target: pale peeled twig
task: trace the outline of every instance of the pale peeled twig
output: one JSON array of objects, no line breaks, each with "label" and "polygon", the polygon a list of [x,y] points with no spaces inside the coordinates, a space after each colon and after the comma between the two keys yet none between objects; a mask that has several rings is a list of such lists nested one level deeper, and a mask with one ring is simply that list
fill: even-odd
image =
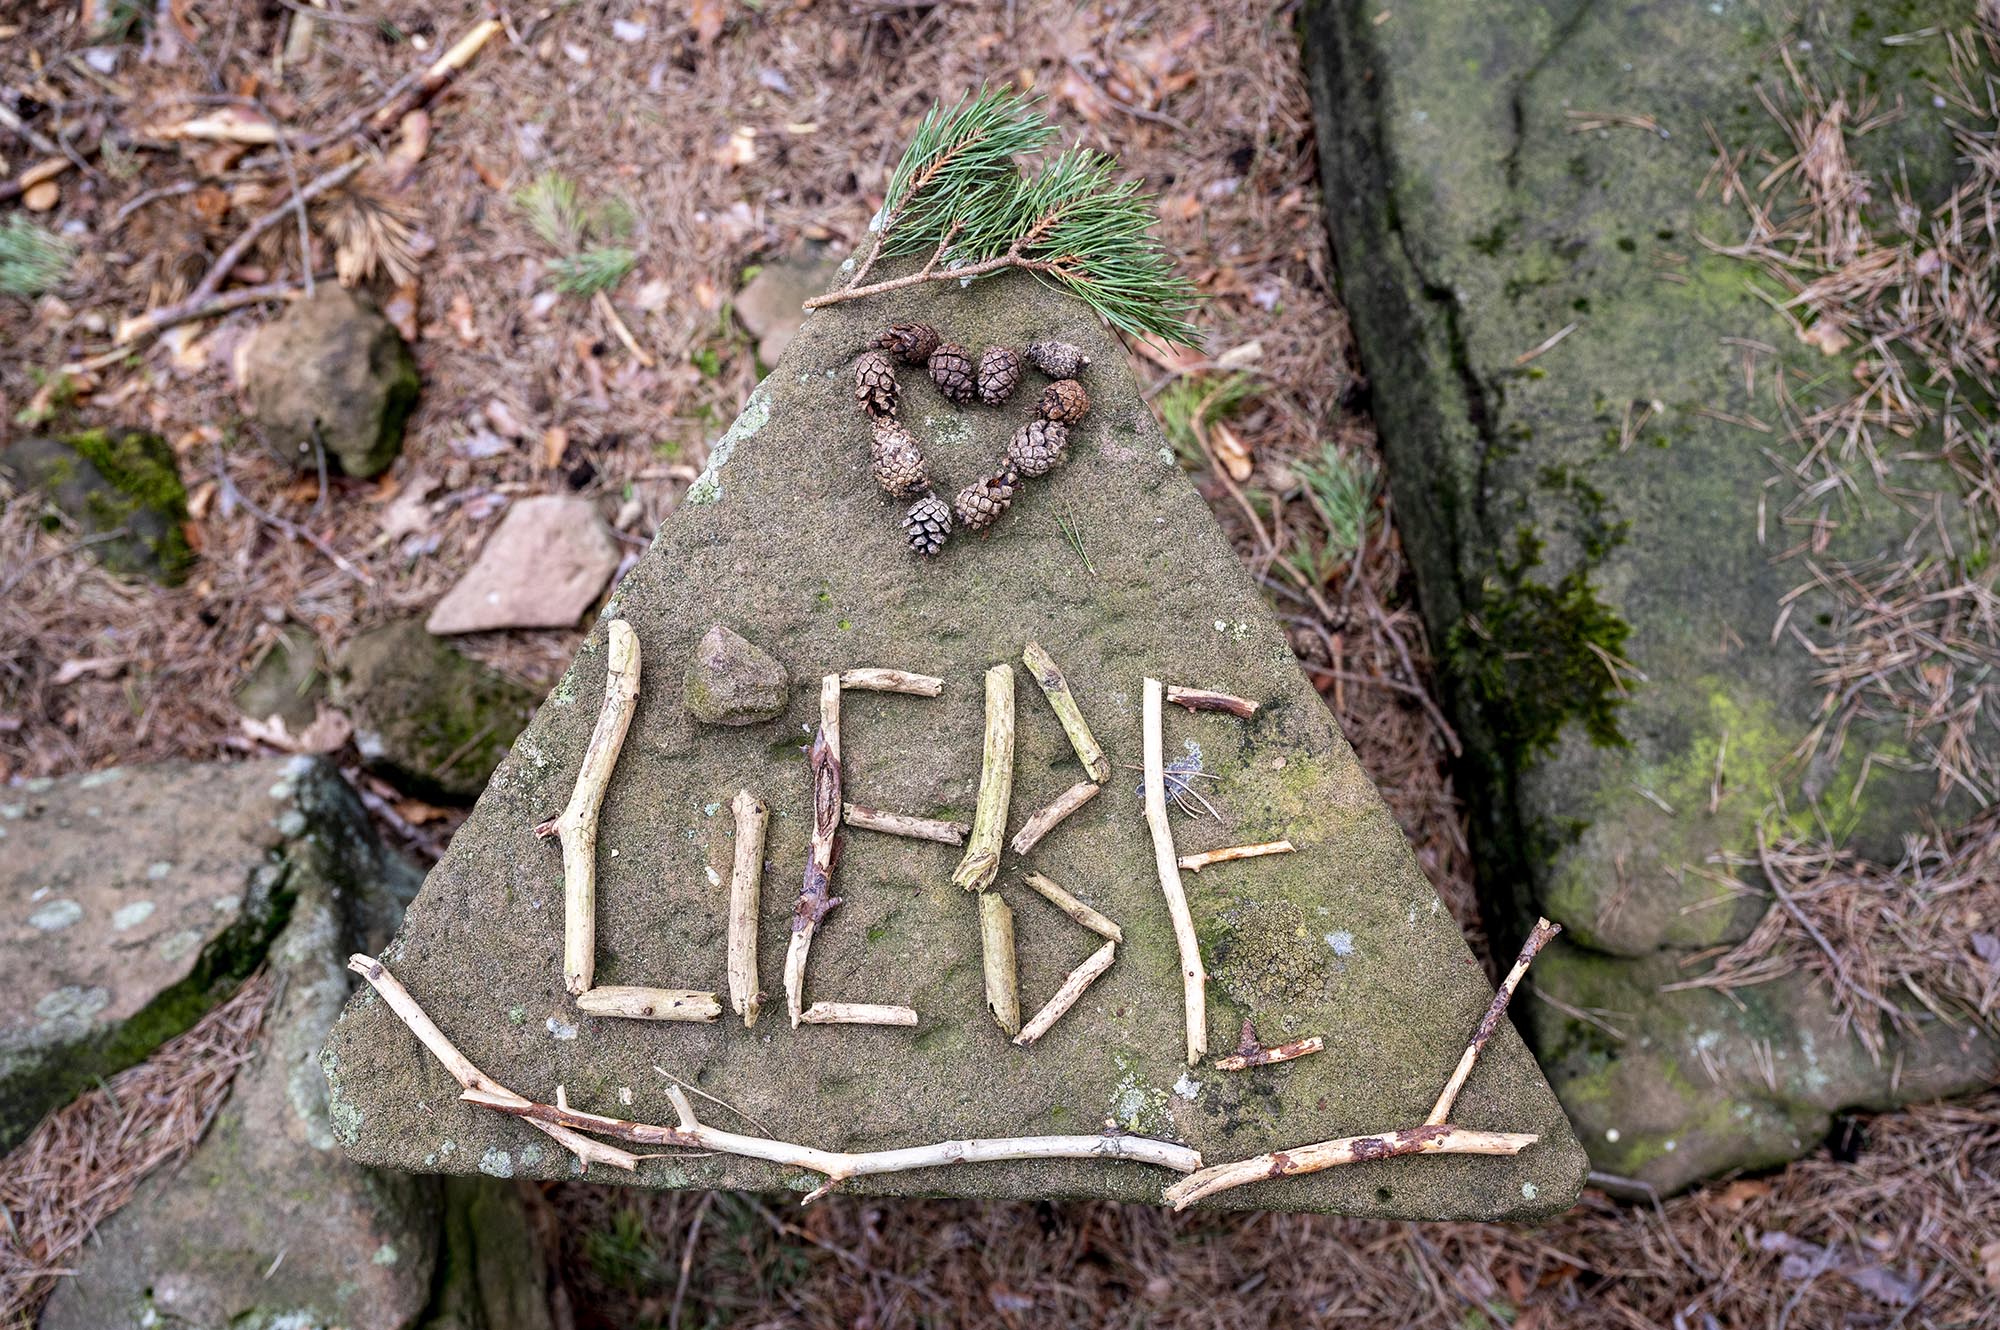
[{"label": "pale peeled twig", "polygon": [[1347,1164],[1415,1154],[1458,1154],[1513,1155],[1539,1141],[1536,1134],[1473,1130],[1449,1125],[1426,1125],[1367,1135],[1329,1140],[1203,1169],[1166,1188],[1165,1199],[1177,1212],[1214,1193],[1265,1180],[1312,1173]]},{"label": "pale peeled twig", "polygon": [[1151,1138],[1118,1134],[974,1139],[863,1153],[835,1152],[712,1128],[698,1121],[688,1097],[678,1085],[666,1089],[678,1117],[678,1126],[670,1127],[634,1122],[474,1089],[466,1090],[463,1099],[506,1114],[641,1144],[711,1151],[804,1168],[825,1175],[826,1182],[802,1200],[807,1205],[850,1178],[961,1164],[1029,1159],[1105,1159],[1146,1163],[1185,1173],[1200,1168],[1200,1153],[1188,1147]]},{"label": "pale peeled twig", "polygon": [[1258,709],[1259,703],[1234,695],[1211,690],[1169,685],[1166,690],[1167,700],[1193,711],[1209,711],[1226,712],[1245,719],[1252,717]]},{"label": "pale peeled twig", "polygon": [[1067,975],[1054,996],[1030,1019],[1013,1041],[1018,1046],[1029,1047],[1049,1030],[1080,998],[1086,989],[1115,961],[1116,942],[1108,941]]},{"label": "pale peeled twig", "polygon": [[1014,678],[1011,666],[1004,663],[993,666],[985,675],[985,731],[981,776],[973,825],[965,853],[951,880],[967,890],[984,890],[997,876],[1012,790],[1015,728]]},{"label": "pale peeled twig", "polygon": [[1180,875],[1165,800],[1162,712],[1164,687],[1158,679],[1146,678],[1143,685],[1142,734],[1145,815],[1154,845],[1157,869],[1175,934],[1183,980],[1187,1061],[1191,1066],[1206,1053],[1205,976],[1198,939]]},{"label": "pale peeled twig", "polygon": [[794,1029],[800,1024],[804,1010],[803,995],[804,974],[814,932],[825,915],[841,901],[831,894],[832,877],[841,853],[840,825],[843,810],[840,747],[840,677],[831,673],[822,678],[819,730],[809,751],[813,791],[813,829],[804,882],[795,913],[784,968],[784,980],[789,1017]]},{"label": "pale peeled twig", "polygon": [[811,1004],[802,1014],[800,1020],[802,1024],[854,1024],[899,1027],[915,1027],[918,1023],[918,1013],[913,1009],[903,1005],[821,1001]]},{"label": "pale peeled twig", "polygon": [[768,814],[767,806],[747,789],[738,791],[731,804],[735,827],[727,932],[727,980],[732,1010],[742,1017],[746,1028],[754,1027],[761,1010],[763,994],[759,981],[757,950],[763,864]]},{"label": "pale peeled twig", "polygon": [[1278,841],[1229,847],[1182,856],[1178,860],[1178,866],[1184,870],[1197,872],[1212,864],[1272,855],[1292,853],[1296,849],[1288,839]]},{"label": "pale peeled twig", "polygon": [[1117,923],[1073,895],[1041,873],[1030,871],[1023,875],[1027,884],[1069,917],[1097,934],[1114,942],[1124,941],[1122,931]]},{"label": "pale peeled twig", "polygon": [[561,841],[564,866],[564,982],[570,994],[579,995],[591,988],[594,974],[596,887],[596,844],[599,812],[634,711],[640,683],[640,653],[636,635],[627,621],[614,618],[607,629],[607,670],[601,707],[568,804],[559,816],[534,828],[537,837],[555,836]]},{"label": "pale peeled twig", "polygon": [[1016,954],[1011,909],[997,891],[984,891],[979,894],[979,911],[982,948],[982,966],[986,1004],[1003,1031],[1011,1038],[1021,1031]]},{"label": "pale peeled twig", "polygon": [[849,803],[843,805],[843,822],[851,827],[957,846],[963,844],[970,829],[968,824],[892,812]]},{"label": "pale peeled twig", "polygon": [[845,690],[892,692],[925,697],[940,696],[944,681],[938,677],[885,668],[866,667],[847,670],[840,675],[840,684]]},{"label": "pale peeled twig", "polygon": [[1008,845],[1017,856],[1027,854],[1059,824],[1089,801],[1101,790],[1102,786],[1092,781],[1084,781],[1071,787],[1045,806],[1029,816]]},{"label": "pale peeled twig", "polygon": [[1427,1125],[1436,1125],[1448,1120],[1452,1108],[1482,1050],[1498,1028],[1515,990],[1542,946],[1562,931],[1559,925],[1543,917],[1538,919],[1523,945],[1512,968],[1502,981],[1470,1042],[1426,1119]]},{"label": "pale peeled twig", "polygon": [[590,1015],[668,1022],[704,1022],[716,1020],[722,1011],[717,993],[705,991],[628,986],[594,986],[575,997],[576,1008]]},{"label": "pale peeled twig", "polygon": [[[375,958],[359,953],[351,955],[346,968],[362,976],[391,1010],[446,1069],[463,1090],[484,1092],[496,1097],[522,1102],[529,1102],[476,1067],[447,1039],[391,972]],[[574,1155],[584,1167],[594,1162],[630,1171],[636,1170],[639,1160],[632,1154],[591,1139],[559,1125],[531,1120],[532,1124]]]},{"label": "pale peeled twig", "polygon": [[1023,650],[1023,661],[1055,712],[1080,761],[1093,781],[1102,784],[1109,781],[1112,773],[1110,761],[1093,735],[1083,716],[1065,676],[1048,652],[1036,642],[1029,642]]}]

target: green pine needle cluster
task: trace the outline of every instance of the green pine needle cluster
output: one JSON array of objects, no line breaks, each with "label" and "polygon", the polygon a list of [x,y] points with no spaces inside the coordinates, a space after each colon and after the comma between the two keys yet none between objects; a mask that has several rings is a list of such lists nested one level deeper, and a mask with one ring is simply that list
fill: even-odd
[{"label": "green pine needle cluster", "polygon": [[1316,549],[1301,541],[1290,552],[1288,561],[1309,585],[1318,586],[1360,553],[1380,487],[1380,476],[1373,462],[1363,455],[1345,453],[1332,443],[1325,444],[1319,463],[1302,460],[1293,463],[1292,470],[1302,484],[1304,495],[1327,529],[1326,541]]},{"label": "green pine needle cluster", "polygon": [[1015,157],[1044,150],[1056,132],[1036,103],[1011,90],[988,90],[928,112],[891,176],[878,222],[882,255],[938,254],[947,270],[1006,258],[1081,298],[1116,329],[1192,346],[1199,336],[1189,317],[1196,306],[1196,293],[1151,235],[1155,199],[1134,181],[1116,179],[1116,160],[1093,150],[1069,149],[1044,160],[1029,175],[1016,168]]},{"label": "green pine needle cluster", "polygon": [[574,181],[559,173],[547,172],[517,193],[514,200],[535,233],[560,255],[549,266],[555,287],[566,294],[585,297],[614,288],[636,265],[636,253],[627,246],[589,244],[593,234],[604,233],[621,237],[630,234],[633,220],[629,207],[616,200],[587,215]]},{"label": "green pine needle cluster", "polygon": [[75,246],[73,242],[15,213],[0,223],[0,293],[27,298],[36,297],[57,286],[67,277],[75,255]]}]

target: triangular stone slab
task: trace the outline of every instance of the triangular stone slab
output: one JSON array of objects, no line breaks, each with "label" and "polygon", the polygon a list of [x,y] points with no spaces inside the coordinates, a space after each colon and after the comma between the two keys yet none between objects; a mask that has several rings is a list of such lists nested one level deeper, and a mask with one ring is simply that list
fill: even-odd
[{"label": "triangular stone slab", "polygon": [[[829,309],[808,320],[606,611],[633,624],[644,654],[640,703],[601,818],[597,983],[723,988],[731,795],[748,786],[771,806],[761,931],[762,1020],[666,1025],[583,1016],[563,991],[561,856],[531,831],[567,801],[605,681],[602,623],[518,742],[423,889],[385,960],[450,1038],[479,1066],[521,1093],[621,1116],[671,1123],[660,1068],[734,1104],[779,1138],[827,1148],[867,1150],[964,1137],[1097,1132],[1106,1121],[1194,1145],[1213,1164],[1310,1141],[1421,1123],[1492,993],[1376,792],[1140,400],[1122,351],[1081,306],[1022,277],[929,289]],[[979,776],[984,671],[1034,639],[1059,661],[1116,768],[1112,784],[1034,850],[1031,864],[1110,915],[1126,933],[1115,964],[1035,1047],[1013,1048],[985,1010],[976,902],[949,881],[957,849],[850,829],[831,913],[813,945],[806,997],[914,1005],[918,1028],[787,1027],[779,975],[811,825],[807,761],[822,673],[867,665],[922,671],[947,680],[938,699],[849,692],[842,727],[849,801],[969,822]],[[914,558],[868,472],[868,429],[852,404],[852,359],[884,323],[923,317],[972,347],[1058,336],[1086,348],[1093,410],[1073,433],[1068,464],[1027,488],[986,539],[959,532],[935,562]],[[1490,1044],[1453,1114],[1464,1125],[1542,1134],[1521,1156],[1383,1160],[1225,1192],[1221,1204],[1417,1218],[1523,1218],[1568,1206],[1587,1164],[1534,1061],[1510,1028]],[[351,1001],[323,1057],[343,1138],[361,1160],[405,1169],[565,1177],[574,1163],[523,1124],[474,1107],[370,991]],[[1169,756],[1199,744],[1225,823],[1174,816],[1180,852],[1288,836],[1299,851],[1185,875],[1208,966],[1212,1059],[1249,1014],[1267,1041],[1323,1034],[1324,1054],[1242,1074],[1184,1064],[1180,972],[1138,793],[1143,676],[1256,698],[1255,720],[1167,709]],[[1172,1175],[1147,1165],[1037,1160],[871,1177],[846,1185],[855,1192],[1157,1201]],[[718,619],[775,655],[795,680],[787,714],[763,725],[713,729],[691,722],[679,694],[688,653]],[[951,409],[918,369],[903,370],[903,417],[953,488],[992,465],[1040,392],[1033,373],[1005,408]],[[1078,760],[1025,670],[1018,670],[1015,825],[1082,776]],[[1095,945],[1027,889],[1010,854],[998,882],[1013,904],[1023,992],[1046,995]],[[811,1189],[818,1177],[744,1158],[654,1158],[635,1177],[642,1185]],[[755,1131],[709,1105],[717,1125]]]}]

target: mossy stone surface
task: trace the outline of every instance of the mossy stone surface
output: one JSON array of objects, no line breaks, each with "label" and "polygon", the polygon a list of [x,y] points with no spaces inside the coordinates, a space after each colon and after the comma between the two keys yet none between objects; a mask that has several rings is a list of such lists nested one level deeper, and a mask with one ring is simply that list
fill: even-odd
[{"label": "mossy stone surface", "polygon": [[[862,1150],[964,1137],[1097,1132],[1104,1122],[1193,1144],[1211,1161],[1421,1121],[1485,1009],[1492,990],[1262,600],[1164,442],[1115,344],[1083,308],[1023,277],[917,290],[814,314],[711,455],[710,466],[604,611],[633,624],[644,660],[637,712],[601,814],[597,982],[723,989],[732,795],[748,787],[771,808],[759,943],[766,1008],[758,1024],[663,1025],[584,1016],[563,992],[561,856],[531,829],[565,805],[598,710],[606,664],[601,623],[503,763],[382,958],[472,1061],[521,1092],[636,1118],[672,1120],[658,1066],[742,1108],[780,1137],[820,1147]],[[947,681],[938,699],[851,692],[842,700],[846,798],[857,803],[969,821],[979,777],[984,671],[1015,663],[1018,731],[1011,829],[1083,774],[1061,728],[1018,660],[1032,638],[1059,661],[1116,772],[1110,785],[1022,862],[1006,855],[997,886],[1014,910],[1024,1011],[1038,1007],[1099,942],[1023,886],[1023,868],[1043,871],[1120,922],[1126,938],[1114,966],[1034,1048],[1012,1047],[983,1006],[976,901],[949,881],[958,850],[865,832],[851,833],[806,978],[807,998],[912,1004],[917,1028],[788,1027],[779,977],[810,833],[807,745],[817,720],[818,688],[794,687],[784,716],[767,727],[716,729],[692,722],[681,691],[683,662],[720,616],[805,680],[859,665],[922,671]],[[852,405],[851,360],[886,322],[928,319],[970,345],[1068,339],[1090,354],[1092,413],[1072,431],[1067,465],[1026,489],[987,539],[958,535],[935,561],[916,560],[869,474],[869,429]],[[1542,1135],[1519,1157],[1383,1160],[1226,1193],[1222,1205],[1407,1217],[1530,1217],[1566,1207],[1580,1190],[1586,1163],[1526,1048],[1508,1027],[1493,1041],[1459,1104],[1461,1122]],[[1178,963],[1138,794],[1141,682],[1148,676],[1239,692],[1262,703],[1254,721],[1168,709],[1166,743],[1175,755],[1200,747],[1223,821],[1176,821],[1181,851],[1288,836],[1299,853],[1210,868],[1186,883],[1210,981],[1211,1057],[1227,1052],[1245,1014],[1271,1039],[1323,1034],[1326,1053],[1248,1075],[1185,1065]],[[358,994],[322,1055],[345,1143],[359,1160],[409,1169],[563,1177],[573,1166],[520,1124],[459,1103],[455,1086],[378,999]],[[1156,1202],[1171,1176],[1160,1169],[1091,1161],[1025,1161],[857,1180],[854,1191],[1024,1198],[1087,1196]],[[944,477],[968,480],[1000,455],[1020,411],[953,408],[915,371],[904,373],[902,415]],[[808,1174],[731,1156],[653,1158],[623,1184],[809,1190]],[[1066,539],[1057,515],[1075,516],[1089,562]]]},{"label": "mossy stone surface", "polygon": [[140,432],[95,429],[58,438],[28,437],[0,451],[0,473],[20,489],[36,491],[82,533],[92,556],[114,572],[143,576],[171,585],[182,580],[195,559],[182,528],[187,519],[186,494],[174,454],[161,437]]},{"label": "mossy stone surface", "polygon": [[333,696],[355,724],[355,741],[367,765],[409,793],[440,802],[464,803],[476,798],[535,708],[532,692],[430,634],[418,619],[405,619],[372,629],[351,639],[336,661]]},{"label": "mossy stone surface", "polygon": [[[1703,244],[1738,238],[1747,221],[1702,185],[1716,157],[1705,124],[1727,145],[1788,148],[1757,94],[1759,82],[1786,83],[1780,43],[1827,88],[1860,77],[1914,113],[1861,141],[1879,180],[1908,180],[1921,204],[1938,203],[1955,175],[1950,127],[1928,109],[1936,48],[1852,36],[1960,27],[1973,17],[1969,3],[1791,5],[1765,0],[1721,4],[1418,0],[1392,9],[1319,0],[1307,7],[1306,38],[1335,250],[1426,619],[1442,655],[1445,702],[1468,750],[1463,770],[1485,883],[1504,930],[1546,911],[1578,942],[1647,973],[1661,951],[1682,954],[1746,937],[1769,904],[1760,886],[1710,871],[1717,854],[1752,854],[1759,834],[1835,832],[1864,856],[1895,863],[1904,833],[1930,819],[1949,827],[1971,810],[1963,800],[1937,801],[1935,776],[1877,761],[1862,782],[1866,754],[1908,756],[1900,729],[1863,720],[1848,733],[1842,758],[1803,766],[1791,757],[1819,720],[1818,663],[1790,634],[1772,632],[1786,602],[1801,624],[1832,608],[1817,590],[1786,600],[1807,570],[1777,556],[1800,536],[1778,516],[1790,493],[1766,488],[1782,438],[1739,423],[1772,417],[1768,388],[1747,386],[1741,338],[1777,349],[1758,363],[1759,386],[1781,371],[1796,385],[1852,367],[1802,343],[1766,300],[1754,267]],[[1896,498],[1864,480],[1839,510],[1823,559],[1859,559],[1898,548],[1910,520]],[[1659,126],[1587,123],[1593,112],[1643,114]],[[1585,1141],[1605,1168],[1632,1162],[1598,1138]],[[1716,1023],[1730,1040],[1757,1038],[1748,1017]],[[1824,1014],[1825,995],[1798,989],[1806,1021]],[[1639,1112],[1646,1087],[1631,1079],[1620,1111]],[[1864,1103],[1874,1082],[1857,1075],[1845,1092]],[[1574,1068],[1561,1058],[1550,1064],[1562,1094]],[[1562,969],[1539,981],[1567,1000]],[[1947,496],[1957,490],[1941,466],[1930,477]],[[1642,1176],[1686,1180],[1682,1164]],[[1896,483],[1925,488],[1914,465]]]}]

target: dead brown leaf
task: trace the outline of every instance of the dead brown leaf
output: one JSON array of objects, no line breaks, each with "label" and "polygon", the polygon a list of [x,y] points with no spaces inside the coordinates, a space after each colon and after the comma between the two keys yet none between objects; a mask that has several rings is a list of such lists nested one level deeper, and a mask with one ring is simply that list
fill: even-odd
[{"label": "dead brown leaf", "polygon": [[713,44],[722,31],[726,15],[724,0],[687,0],[685,8],[688,24],[698,45],[705,48]]},{"label": "dead brown leaf", "polygon": [[1228,424],[1219,421],[1209,425],[1208,432],[1214,452],[1232,479],[1238,482],[1248,481],[1254,469],[1254,459],[1250,448]]}]

